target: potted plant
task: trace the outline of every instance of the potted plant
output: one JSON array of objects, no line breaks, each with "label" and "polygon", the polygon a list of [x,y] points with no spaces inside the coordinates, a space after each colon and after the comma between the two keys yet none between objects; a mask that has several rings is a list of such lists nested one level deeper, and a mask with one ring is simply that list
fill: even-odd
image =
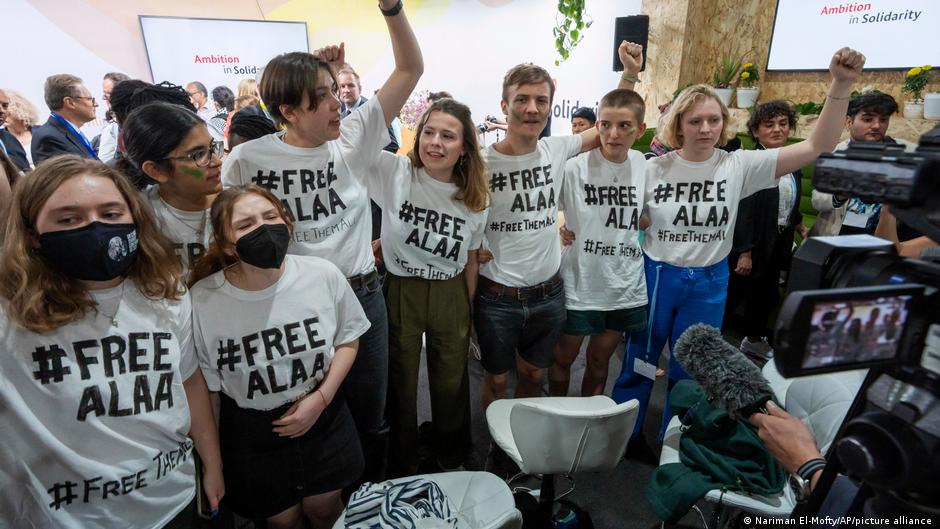
[{"label": "potted plant", "polygon": [[737,107],[743,109],[752,108],[755,104],[760,90],[756,86],[760,78],[758,69],[753,63],[749,62],[744,64],[739,75],[739,83],[736,91],[737,101]]},{"label": "potted plant", "polygon": [[930,74],[932,67],[928,65],[917,67],[912,67],[906,74],[902,92],[909,93],[912,95],[912,99],[905,101],[903,115],[907,118],[922,118],[924,114],[924,105],[923,92],[930,79]]},{"label": "potted plant", "polygon": [[740,57],[732,54],[723,57],[713,75],[713,86],[716,91],[726,106],[730,106],[731,99],[733,92],[731,85],[738,75],[741,68],[742,62]]}]

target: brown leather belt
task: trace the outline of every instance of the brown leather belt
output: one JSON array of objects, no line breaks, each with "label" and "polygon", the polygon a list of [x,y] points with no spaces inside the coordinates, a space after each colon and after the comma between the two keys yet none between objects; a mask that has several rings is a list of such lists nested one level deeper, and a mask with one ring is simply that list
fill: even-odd
[{"label": "brown leather belt", "polygon": [[551,278],[546,281],[533,286],[523,287],[512,287],[501,284],[481,275],[479,277],[480,285],[489,291],[501,296],[511,297],[521,301],[546,297],[554,286],[559,284],[562,280],[560,273],[556,272]]}]

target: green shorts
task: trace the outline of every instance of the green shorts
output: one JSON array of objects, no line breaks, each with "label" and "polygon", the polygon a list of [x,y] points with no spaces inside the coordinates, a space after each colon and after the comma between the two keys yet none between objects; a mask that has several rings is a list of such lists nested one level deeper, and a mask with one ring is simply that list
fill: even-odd
[{"label": "green shorts", "polygon": [[605,311],[593,311],[567,310],[567,317],[564,330],[564,334],[575,336],[588,336],[601,334],[607,330],[622,332],[633,332],[642,331],[646,326],[647,322],[646,305],[638,307]]}]

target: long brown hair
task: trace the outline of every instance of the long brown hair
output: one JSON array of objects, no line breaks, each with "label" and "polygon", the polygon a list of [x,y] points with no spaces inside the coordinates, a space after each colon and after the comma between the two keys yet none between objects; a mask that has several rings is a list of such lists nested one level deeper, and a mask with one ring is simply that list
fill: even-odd
[{"label": "long brown hair", "polygon": [[37,233],[36,224],[39,213],[51,195],[68,179],[84,175],[103,177],[112,181],[126,202],[135,224],[139,241],[138,251],[127,273],[143,294],[152,299],[178,299],[185,292],[180,261],[169,240],[160,230],[152,214],[139,194],[121,174],[99,162],[74,155],[64,155],[46,161],[17,183],[7,221],[0,260],[0,296],[9,302],[9,318],[24,328],[37,333],[49,332],[83,317],[87,312],[96,310],[97,305],[81,282],[56,271],[35,249]]},{"label": "long brown hair", "polygon": [[255,184],[247,184],[224,189],[215,199],[210,211],[210,216],[213,233],[213,237],[207,250],[194,265],[189,280],[190,286],[202,279],[228,267],[237,262],[237,258],[231,253],[225,253],[233,250],[236,241],[231,240],[231,222],[235,203],[242,197],[249,194],[257,194],[269,201],[276,209],[280,217],[287,226],[291,237],[293,237],[293,218],[290,212],[277,197],[268,190]]},{"label": "long brown hair", "polygon": [[489,204],[489,191],[484,162],[481,156],[476,134],[476,129],[473,123],[470,110],[467,106],[451,98],[444,98],[433,102],[426,110],[419,121],[413,148],[408,156],[415,168],[422,168],[423,164],[419,156],[420,141],[424,127],[433,111],[439,111],[455,117],[461,124],[463,131],[463,141],[464,153],[454,167],[453,172],[454,182],[458,189],[453,198],[464,203],[472,211],[478,212],[484,210]]}]

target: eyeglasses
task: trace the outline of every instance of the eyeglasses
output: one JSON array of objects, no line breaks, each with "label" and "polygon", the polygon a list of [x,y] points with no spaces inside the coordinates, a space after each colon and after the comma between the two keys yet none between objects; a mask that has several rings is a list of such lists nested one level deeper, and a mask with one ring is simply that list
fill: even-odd
[{"label": "eyeglasses", "polygon": [[91,100],[92,105],[96,104],[96,98],[92,96],[69,96],[70,98],[74,99]]},{"label": "eyeglasses", "polygon": [[192,162],[198,167],[204,168],[209,166],[213,157],[221,158],[224,151],[224,146],[223,142],[218,141],[214,141],[207,147],[201,147],[181,156],[164,157],[163,160],[188,160]]}]

